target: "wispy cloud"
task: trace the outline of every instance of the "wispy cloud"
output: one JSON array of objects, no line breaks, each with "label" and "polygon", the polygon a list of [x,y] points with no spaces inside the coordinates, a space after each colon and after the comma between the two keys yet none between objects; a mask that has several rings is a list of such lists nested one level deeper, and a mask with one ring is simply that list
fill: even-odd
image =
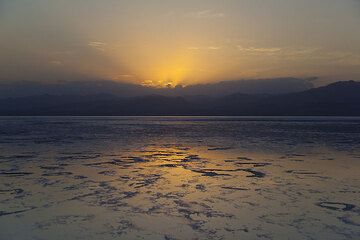
[{"label": "wispy cloud", "polygon": [[224,18],[226,16],[225,14],[221,12],[217,12],[213,10],[201,10],[203,11],[192,12],[186,15],[189,17],[201,19],[209,19]]},{"label": "wispy cloud", "polygon": [[265,53],[269,54],[281,52],[280,51],[283,49],[279,48],[265,48],[249,47],[244,47],[240,45],[236,48],[240,51],[248,53]]},{"label": "wispy cloud", "polygon": [[49,62],[50,64],[54,66],[58,66],[62,65],[62,61],[58,60],[53,60]]},{"label": "wispy cloud", "polygon": [[284,61],[299,62],[313,62],[325,64],[329,65],[348,66],[360,66],[360,55],[352,52],[327,49],[319,47],[285,47],[281,48],[271,47],[244,47],[240,45],[237,48],[243,56],[256,57],[262,56],[277,57],[281,57]]},{"label": "wispy cloud", "polygon": [[89,42],[88,45],[88,46],[96,49],[101,51],[105,51],[105,48],[107,44],[103,42],[97,41],[91,41],[93,42]]},{"label": "wispy cloud", "polygon": [[194,51],[199,50],[201,49],[198,47],[189,47],[186,49]]},{"label": "wispy cloud", "polygon": [[220,50],[221,48],[222,47],[215,46],[211,46],[207,48],[210,50]]},{"label": "wispy cloud", "polygon": [[187,50],[192,51],[197,51],[212,50],[219,50],[223,47],[217,46],[209,46],[201,47],[191,46],[187,48]]}]

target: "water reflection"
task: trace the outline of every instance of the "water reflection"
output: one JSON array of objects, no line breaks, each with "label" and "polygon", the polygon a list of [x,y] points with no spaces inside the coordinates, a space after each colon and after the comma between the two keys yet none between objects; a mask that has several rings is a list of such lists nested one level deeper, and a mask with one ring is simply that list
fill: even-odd
[{"label": "water reflection", "polygon": [[360,129],[358,121],[349,122],[247,121],[210,119],[206,121],[175,119],[102,119],[94,118],[82,119],[74,118],[62,120],[53,119],[2,119],[1,129],[0,188],[0,239],[218,239],[356,239],[360,234],[360,179],[358,175],[360,165],[359,138]]}]

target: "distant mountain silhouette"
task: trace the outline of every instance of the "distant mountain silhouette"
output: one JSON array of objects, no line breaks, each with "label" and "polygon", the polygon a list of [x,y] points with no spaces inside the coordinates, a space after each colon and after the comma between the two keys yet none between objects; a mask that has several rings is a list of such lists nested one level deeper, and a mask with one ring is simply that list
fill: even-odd
[{"label": "distant mountain silhouette", "polygon": [[274,79],[270,79],[227,81],[210,84],[203,84],[172,88],[152,88],[134,84],[109,81],[78,81],[48,82],[31,82],[27,81],[19,82],[0,83],[0,98],[17,97],[24,97],[38,95],[80,95],[84,96],[88,95],[109,94],[124,97],[134,97],[151,95],[176,96],[196,95],[219,96],[223,96],[236,93],[255,94],[277,94],[298,92],[307,90],[313,88],[313,84],[311,83],[311,79],[283,78],[278,78]]},{"label": "distant mountain silhouette", "polygon": [[236,93],[251,94],[278,94],[291,93],[309,90],[314,87],[312,82],[315,78],[302,79],[292,78],[275,78],[273,79],[256,79],[248,80],[226,81],[210,84],[202,84],[189,86],[181,89],[174,90],[180,95],[199,95],[199,94],[211,96],[223,96],[232,94]]},{"label": "distant mountain silhouette", "polygon": [[304,92],[275,96],[261,100],[261,105],[257,107],[257,111],[267,114],[282,115],[286,114],[291,115],[360,115],[360,82],[350,81],[345,82],[339,82],[331,84],[327,86],[309,90]]},{"label": "distant mountain silhouette", "polygon": [[239,93],[222,96],[207,96],[203,95],[175,97],[158,95],[154,95],[135,97],[122,97],[110,94],[78,95],[43,95],[27,97],[13,98],[8,98],[0,100],[0,115],[100,115],[117,116],[140,115],[213,115],[246,116],[268,116],[273,115],[302,116],[360,116],[360,82],[350,81],[345,82],[338,82],[324,87],[316,88],[301,92],[275,95],[263,94],[247,94]]},{"label": "distant mountain silhouette", "polygon": [[0,98],[17,97],[25,97],[37,95],[75,95],[84,96],[88,95],[109,94],[121,96],[126,97],[143,96],[147,95],[154,94],[153,89],[139,85],[119,82],[107,81],[94,80],[92,81],[74,81],[52,82],[38,82],[26,81],[16,82],[0,83]]}]

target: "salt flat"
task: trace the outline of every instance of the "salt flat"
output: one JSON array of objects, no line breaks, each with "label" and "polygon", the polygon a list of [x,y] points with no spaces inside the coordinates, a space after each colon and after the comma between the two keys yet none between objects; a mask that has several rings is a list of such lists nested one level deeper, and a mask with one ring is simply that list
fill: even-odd
[{"label": "salt flat", "polygon": [[181,117],[5,117],[0,119],[0,239],[174,239],[360,239],[360,118],[279,118]]}]

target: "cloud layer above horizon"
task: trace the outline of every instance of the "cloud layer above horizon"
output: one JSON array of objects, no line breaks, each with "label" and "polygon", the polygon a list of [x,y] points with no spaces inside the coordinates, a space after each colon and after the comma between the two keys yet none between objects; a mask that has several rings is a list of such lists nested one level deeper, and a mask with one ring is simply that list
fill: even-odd
[{"label": "cloud layer above horizon", "polygon": [[152,85],[166,85],[189,84],[246,78],[264,78],[288,76],[301,77],[318,76],[323,79],[335,80],[360,79],[360,32],[357,27],[360,23],[360,2],[356,0],[224,0],[181,0],[109,0],[103,1],[91,0],[61,1],[35,0],[31,1],[19,0],[0,0],[0,81],[19,81],[23,80],[40,81],[107,79]]}]

